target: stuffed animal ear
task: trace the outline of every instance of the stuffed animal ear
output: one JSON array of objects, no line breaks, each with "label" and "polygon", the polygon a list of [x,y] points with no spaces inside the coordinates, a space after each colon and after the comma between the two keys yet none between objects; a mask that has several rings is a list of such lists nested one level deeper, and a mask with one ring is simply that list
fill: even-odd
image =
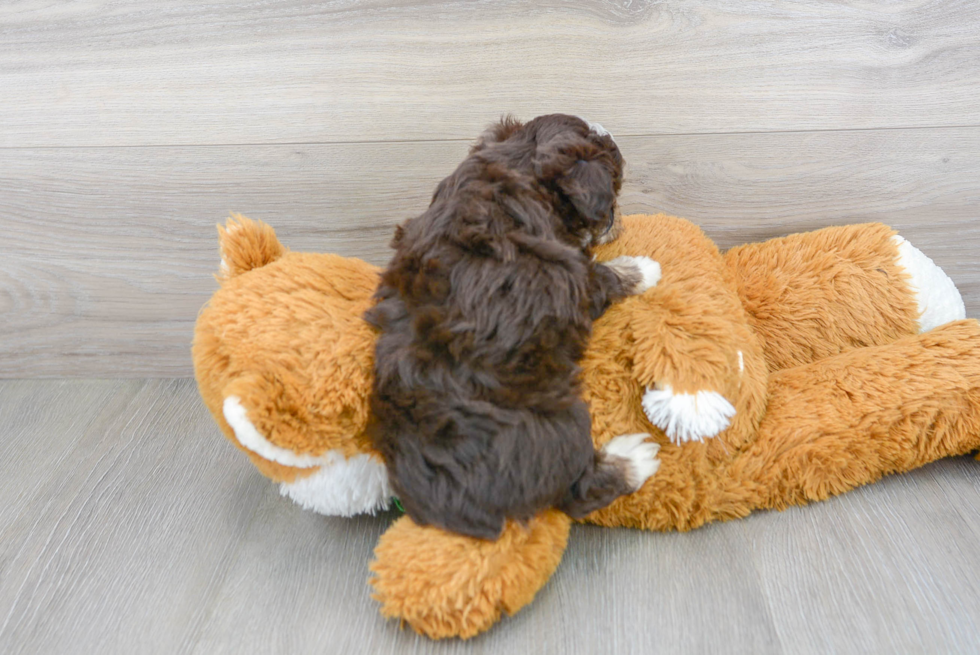
[{"label": "stuffed animal ear", "polygon": [[224,226],[218,225],[221,260],[220,279],[228,279],[252,269],[260,267],[278,259],[287,251],[278,240],[272,227],[260,221],[253,221],[239,214],[232,214]]},{"label": "stuffed animal ear", "polygon": [[558,187],[579,213],[593,223],[605,224],[611,221],[616,195],[615,183],[607,165],[597,160],[590,161],[578,160],[558,180]]}]

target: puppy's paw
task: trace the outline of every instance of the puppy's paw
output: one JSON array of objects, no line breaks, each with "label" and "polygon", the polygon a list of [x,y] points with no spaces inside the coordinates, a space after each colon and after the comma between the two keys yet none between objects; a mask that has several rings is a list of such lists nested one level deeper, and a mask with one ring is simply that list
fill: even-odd
[{"label": "puppy's paw", "polygon": [[730,402],[716,391],[699,391],[693,394],[673,392],[671,385],[663,384],[653,388],[648,388],[642,399],[642,405],[649,420],[663,431],[674,444],[679,445],[688,442],[713,437],[727,428],[736,411]]},{"label": "puppy's paw", "polygon": [[655,474],[659,468],[660,462],[657,457],[660,447],[658,443],[645,441],[651,435],[644,433],[617,436],[606,444],[602,449],[605,455],[622,459],[626,462],[625,472],[627,481],[633,491],[639,490],[647,480]]},{"label": "puppy's paw", "polygon": [[661,268],[659,263],[646,256],[620,256],[605,263],[606,266],[613,270],[631,294],[639,294],[657,285],[661,277]]}]

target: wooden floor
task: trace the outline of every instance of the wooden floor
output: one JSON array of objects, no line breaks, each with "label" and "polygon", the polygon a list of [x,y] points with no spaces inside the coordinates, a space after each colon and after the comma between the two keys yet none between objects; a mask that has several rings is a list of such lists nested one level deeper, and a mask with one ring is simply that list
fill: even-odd
[{"label": "wooden floor", "polygon": [[190,380],[122,381],[0,381],[0,422],[5,430],[0,452],[0,648],[2,653],[558,653],[976,653],[980,637],[980,462],[965,458],[943,461],[818,504],[673,535],[577,526],[557,573],[529,607],[473,641],[432,643],[381,618],[369,596],[367,564],[376,540],[394,516],[341,519],[321,517],[292,505],[219,434]]},{"label": "wooden floor", "polygon": [[451,171],[484,126],[505,112],[527,118],[554,110],[582,114],[612,130],[628,162],[623,211],[673,213],[697,221],[722,247],[827,225],[876,220],[892,224],[949,272],[965,296],[968,316],[980,317],[980,9],[977,0],[734,2],[727,0],[577,0],[531,3],[515,0],[215,0],[210,3],[22,0],[0,3],[0,380],[0,653],[525,653],[980,653],[980,461],[947,460],[810,507],[762,515],[681,535],[577,527],[560,570],[529,608],[471,643],[431,643],[380,619],[366,584],[369,553],[392,516],[343,520],[322,518],[291,505],[222,439],[193,389],[189,345],[196,313],[215,288],[216,224],[232,210],[268,221],[293,250],[330,251],[383,263],[394,224],[423,210],[436,182]]}]

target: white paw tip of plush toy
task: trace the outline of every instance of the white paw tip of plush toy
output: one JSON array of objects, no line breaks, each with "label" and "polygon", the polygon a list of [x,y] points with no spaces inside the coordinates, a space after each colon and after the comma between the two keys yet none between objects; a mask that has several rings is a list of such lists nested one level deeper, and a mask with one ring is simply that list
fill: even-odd
[{"label": "white paw tip of plush toy", "polygon": [[647,256],[620,256],[605,263],[606,266],[612,269],[622,277],[629,277],[639,274],[640,279],[633,291],[634,294],[640,294],[650,288],[654,288],[661,278],[661,268],[659,263]]},{"label": "white paw tip of plush toy", "polygon": [[898,263],[911,276],[910,285],[915,295],[920,316],[919,321],[919,333],[925,332],[941,325],[966,318],[964,302],[954,283],[938,265],[931,259],[898,234],[892,237],[898,249],[899,255]]},{"label": "white paw tip of plush toy", "polygon": [[372,514],[388,508],[391,495],[386,468],[370,454],[360,454],[348,459],[339,450],[330,450],[320,455],[299,454],[271,443],[248,418],[247,411],[237,396],[228,396],[223,403],[223,414],[240,444],[264,459],[295,468],[317,468],[313,473],[280,484],[280,493],[303,507],[325,515],[350,517],[357,514],[368,513]]},{"label": "white paw tip of plush toy", "polygon": [[679,445],[693,441],[698,441],[715,436],[727,428],[736,411],[732,404],[719,393],[711,391],[699,391],[695,393],[674,393],[671,386],[667,384],[659,384],[654,388],[648,388],[643,397],[642,404],[645,413],[650,421],[665,433],[672,443]]},{"label": "white paw tip of plush toy", "polygon": [[634,491],[639,490],[647,480],[655,474],[659,468],[661,461],[656,457],[661,447],[657,443],[646,441],[650,435],[645,433],[622,435],[614,438],[603,446],[602,450],[604,454],[626,460],[629,464],[627,479]]},{"label": "white paw tip of plush toy", "polygon": [[635,262],[639,268],[642,276],[642,281],[636,292],[641,293],[647,289],[655,287],[661,278],[661,268],[659,263],[646,256],[639,256],[634,258]]}]

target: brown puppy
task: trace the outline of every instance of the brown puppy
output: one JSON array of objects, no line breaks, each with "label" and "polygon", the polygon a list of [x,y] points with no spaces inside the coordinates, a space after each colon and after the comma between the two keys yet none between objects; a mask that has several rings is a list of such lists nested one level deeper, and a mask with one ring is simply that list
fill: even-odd
[{"label": "brown puppy", "polygon": [[548,115],[524,124],[507,118],[485,133],[454,173],[438,184],[428,211],[397,228],[394,240],[395,256],[383,274],[375,305],[366,318],[382,331],[376,346],[375,379],[369,437],[385,460],[392,486],[413,521],[488,540],[498,536],[507,518],[526,520],[547,507],[557,507],[577,519],[640,487],[657,469],[656,446],[643,434],[618,437],[597,453],[592,445],[588,408],[580,397],[579,367],[594,320],[614,301],[653,286],[660,277],[659,265],[646,258],[620,258],[605,265],[592,261],[590,246],[615,235],[616,197],[622,182],[623,158],[608,132],[575,116]]}]

